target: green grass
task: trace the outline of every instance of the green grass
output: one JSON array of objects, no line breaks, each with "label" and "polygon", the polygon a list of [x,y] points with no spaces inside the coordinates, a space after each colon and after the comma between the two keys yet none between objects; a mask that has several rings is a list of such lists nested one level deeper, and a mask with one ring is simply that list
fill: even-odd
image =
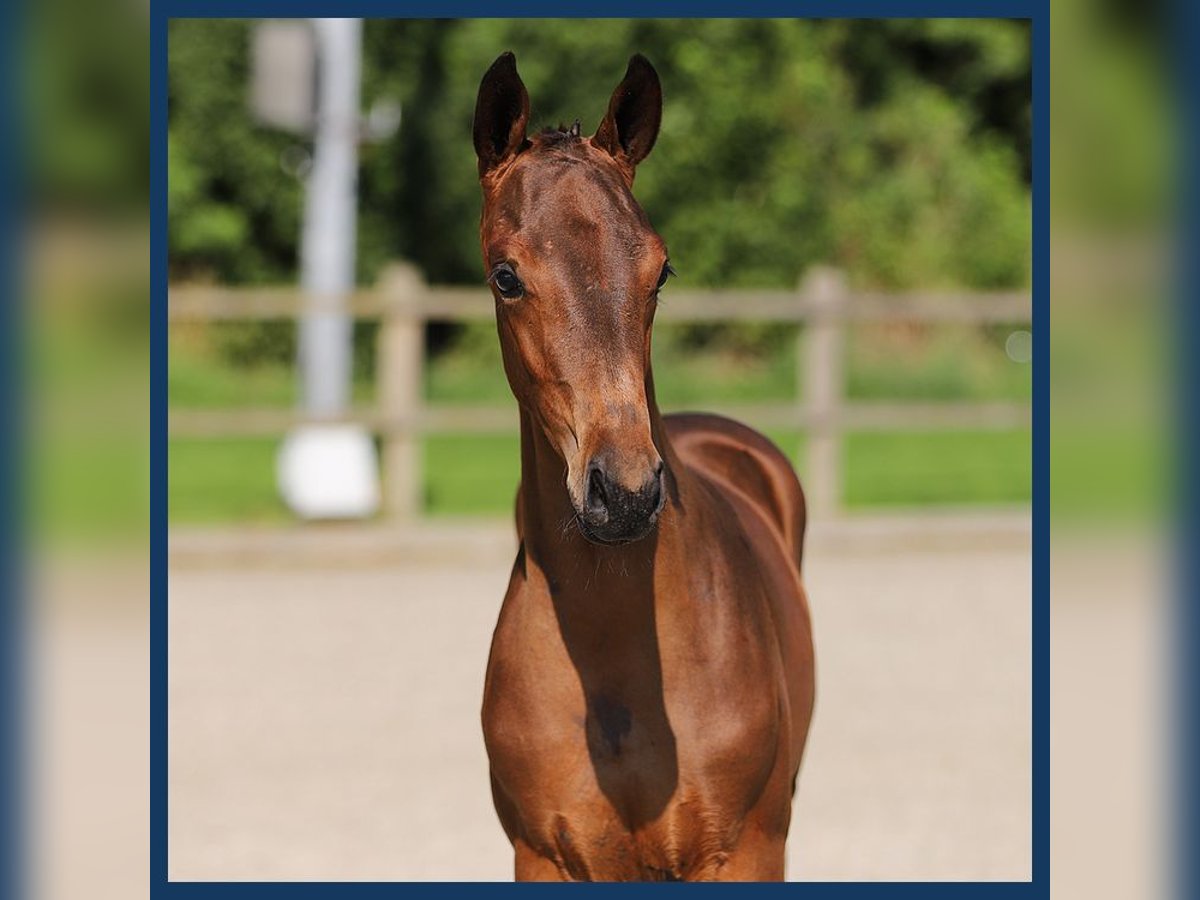
[{"label": "green grass", "polygon": [[[844,447],[844,501],[850,509],[914,505],[994,504],[1027,501],[1030,495],[1030,435],[1028,429],[998,432],[859,433],[847,435]],[[905,329],[875,327],[855,330],[847,347],[848,393],[854,399],[1024,399],[1030,395],[1029,367],[1012,363],[1002,351],[1007,331],[985,332],[967,328]],[[172,522],[286,522],[289,516],[274,487],[275,439],[173,439],[170,444],[170,509]],[[655,332],[656,391],[664,408],[703,408],[710,405],[788,400],[797,394],[796,341],[787,336],[758,344],[759,352],[712,351],[689,346],[678,327],[663,326]],[[434,516],[509,516],[520,468],[517,435],[446,435],[429,436],[424,445],[425,508]],[[172,335],[169,393],[172,408],[286,407],[295,402],[295,378],[288,367],[276,364],[237,368],[221,363],[203,333]],[[481,324],[467,328],[455,345],[434,359],[427,368],[426,393],[429,403],[511,405],[493,325]],[[777,432],[770,436],[795,459],[803,477],[803,435]],[[370,403],[371,384],[364,380],[355,383],[355,401]]]},{"label": "green grass", "polygon": [[[847,353],[847,394],[850,399],[979,400],[1021,400],[1031,396],[1031,368],[1007,359],[1003,343],[1010,329],[986,329],[949,325],[934,328],[887,325],[860,325],[850,332]],[[799,386],[795,335],[783,332],[736,352],[691,346],[682,327],[667,323],[656,328],[654,351],[656,390],[663,407],[703,406],[724,403],[794,399]],[[289,407],[297,400],[297,380],[290,366],[277,363],[238,367],[219,360],[212,334],[193,330],[171,334],[168,391],[170,405],[181,408]],[[426,399],[433,403],[483,404],[511,402],[494,328],[490,323],[471,323],[451,347],[431,360],[426,371]],[[354,382],[354,402],[365,404],[373,399],[373,383],[362,376]]]},{"label": "green grass", "polygon": [[1031,500],[1032,459],[1031,431],[1021,430],[985,432],[963,431],[862,433],[849,435],[845,445],[844,470],[844,503],[849,508],[885,506],[931,506],[957,504],[1010,504]]},{"label": "green grass", "polygon": [[[845,502],[849,509],[896,506],[1018,503],[1030,498],[1030,432],[1018,430],[999,432],[860,433],[847,435],[844,451]],[[267,523],[284,521],[289,517],[274,488],[274,461],[278,442],[268,439],[203,440],[175,439],[170,444],[170,500],[172,521],[192,523],[244,522]],[[438,435],[425,441],[424,458],[427,511],[433,516],[503,516],[510,515],[519,474],[519,441],[515,435],[476,436]],[[799,463],[803,479],[802,435],[775,432],[771,437]]]},{"label": "green grass", "polygon": [[1165,425],[1150,418],[1132,422],[1115,417],[1110,421],[1084,423],[1056,421],[1050,443],[1051,514],[1056,522],[1093,523],[1117,519],[1140,522],[1168,517],[1176,497],[1175,480],[1178,469]]},{"label": "green grass", "polygon": [[288,407],[294,404],[296,397],[296,379],[293,372],[283,366],[261,366],[250,368],[216,366],[211,359],[200,353],[172,350],[168,376],[168,395],[170,404],[177,408],[212,409],[246,407]]},{"label": "green grass", "polygon": [[860,324],[851,331],[847,351],[847,395],[850,399],[873,400],[900,398],[919,400],[1028,400],[1032,391],[1032,368],[1026,364],[1015,363],[1006,356],[1005,343],[1010,333],[1026,325],[981,328],[959,325],[923,326],[892,324]]},{"label": "green grass", "polygon": [[109,548],[144,541],[149,519],[148,346],[145,329],[144,293],[117,291],[106,295],[103,284],[84,298],[74,293],[35,296],[21,337],[23,378],[27,406],[22,439],[16,451],[21,461],[21,514],[30,531],[29,541],[38,548]]},{"label": "green grass", "polygon": [[216,439],[170,439],[168,452],[169,482],[168,494],[170,519],[175,522],[200,523],[222,523],[226,522],[261,523],[286,521],[290,516],[275,487],[275,456],[280,442],[273,439],[252,438]]},{"label": "green grass", "polygon": [[[918,432],[849,434],[844,445],[844,499],[848,509],[892,506],[1027,503],[1031,494],[1031,436],[1028,430],[994,432]],[[439,435],[426,441],[425,466],[428,510],[434,515],[486,515],[510,512],[519,474],[519,442],[515,436],[464,437]],[[796,462],[803,479],[803,436],[793,433],[773,433],[769,436]]]},{"label": "green grass", "polygon": [[[274,362],[255,365],[233,365],[221,359],[216,348],[216,328],[200,329],[194,327],[175,331],[169,337],[168,400],[172,408],[205,409],[261,408],[286,408],[294,406],[298,399],[298,379],[292,366]],[[374,382],[357,376],[352,386],[353,401],[357,404],[370,404],[374,395]]]},{"label": "green grass", "polygon": [[501,515],[511,512],[520,470],[519,438],[515,435],[486,435],[480,436],[439,435],[426,438],[423,459],[425,469],[426,507],[431,515]]},{"label": "green grass", "polygon": [[[1005,355],[1005,339],[1013,329],[960,326],[917,327],[893,325],[859,325],[850,332],[847,351],[847,394],[850,399],[977,400],[1020,400],[1029,398],[1032,386],[1030,366],[1013,362]],[[654,366],[657,396],[663,407],[702,407],[713,404],[794,399],[801,382],[797,375],[797,344],[793,333],[782,332],[750,349],[734,352],[688,346],[684,329],[670,323],[655,327]],[[495,328],[488,322],[468,325],[454,346],[431,362],[427,372],[426,397],[431,402],[472,404],[510,400],[503,372]]]},{"label": "green grass", "polygon": [[[770,352],[752,355],[694,351],[681,345],[678,328],[663,326],[656,330],[654,349],[654,372],[657,397],[664,406],[678,407],[753,400],[786,399],[795,396],[794,341],[783,341]],[[453,404],[510,403],[511,396],[504,374],[494,325],[472,324],[466,328],[455,345],[432,361],[427,370],[426,399],[431,402]]]}]

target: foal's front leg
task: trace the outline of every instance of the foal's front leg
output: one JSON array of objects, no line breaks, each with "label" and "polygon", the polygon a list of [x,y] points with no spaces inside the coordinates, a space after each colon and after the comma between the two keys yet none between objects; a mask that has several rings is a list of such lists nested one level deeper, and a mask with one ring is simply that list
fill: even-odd
[{"label": "foal's front leg", "polygon": [[729,882],[779,882],[784,880],[784,842],[782,840],[759,846],[746,846],[733,851],[719,868],[713,874],[702,879],[707,880]]},{"label": "foal's front leg", "polygon": [[559,882],[568,880],[553,861],[535,851],[519,839],[514,841],[515,859],[515,881],[520,882]]}]

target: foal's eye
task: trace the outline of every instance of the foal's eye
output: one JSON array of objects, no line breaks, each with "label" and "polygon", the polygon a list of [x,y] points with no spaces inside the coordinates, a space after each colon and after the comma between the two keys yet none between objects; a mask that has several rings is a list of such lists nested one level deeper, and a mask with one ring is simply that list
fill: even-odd
[{"label": "foal's eye", "polygon": [[659,277],[656,287],[656,291],[661,290],[670,276],[674,275],[676,273],[668,261],[664,265]]},{"label": "foal's eye", "polygon": [[494,270],[491,279],[499,293],[507,299],[513,299],[522,295],[524,289],[523,285],[512,269],[505,265]]}]

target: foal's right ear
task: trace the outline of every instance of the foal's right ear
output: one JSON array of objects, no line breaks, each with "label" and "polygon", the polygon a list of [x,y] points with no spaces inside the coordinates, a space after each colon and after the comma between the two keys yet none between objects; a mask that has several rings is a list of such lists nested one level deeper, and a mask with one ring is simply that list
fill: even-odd
[{"label": "foal's right ear", "polygon": [[473,125],[474,146],[477,155],[479,174],[481,178],[501,163],[517,153],[525,144],[529,110],[528,93],[517,71],[514,53],[509,51],[498,57],[483,77],[478,93]]},{"label": "foal's right ear", "polygon": [[635,167],[648,155],[656,140],[661,122],[663,100],[660,80],[652,64],[642,54],[635,54],[630,60],[624,78],[612,95],[607,113],[593,138],[593,142],[626,166],[630,179]]}]

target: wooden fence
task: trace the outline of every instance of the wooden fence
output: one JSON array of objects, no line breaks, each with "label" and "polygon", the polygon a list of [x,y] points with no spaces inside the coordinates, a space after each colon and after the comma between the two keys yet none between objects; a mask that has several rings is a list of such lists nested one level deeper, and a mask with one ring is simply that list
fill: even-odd
[{"label": "wooden fence", "polygon": [[[820,266],[811,270],[794,291],[694,291],[674,289],[655,317],[660,321],[766,321],[807,326],[798,330],[796,403],[708,407],[760,427],[793,428],[807,433],[807,458],[803,470],[811,515],[832,516],[840,510],[842,438],[845,431],[954,428],[1001,429],[1029,424],[1030,404],[1009,402],[848,402],[845,398],[844,345],[848,322],[906,321],[979,324],[1031,321],[1031,300],[1028,293],[851,293],[841,272]],[[506,432],[515,430],[518,418],[512,409],[428,405],[424,401],[424,330],[427,322],[493,318],[495,304],[487,289],[429,286],[410,265],[391,266],[374,288],[350,295],[345,307],[354,318],[379,320],[376,408],[350,411],[338,421],[359,423],[382,436],[385,510],[396,517],[416,517],[423,511],[420,437],[431,432]],[[170,288],[168,307],[170,322],[286,319],[329,310],[292,288],[266,289],[182,286]],[[282,434],[306,420],[302,410],[170,410],[169,431],[172,436],[210,437]]]}]

